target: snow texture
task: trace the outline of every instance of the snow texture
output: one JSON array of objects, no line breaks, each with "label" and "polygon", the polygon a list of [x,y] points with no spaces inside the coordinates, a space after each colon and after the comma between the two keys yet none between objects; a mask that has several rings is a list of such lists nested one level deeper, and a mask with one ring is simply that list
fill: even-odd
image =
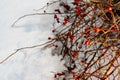
[{"label": "snow texture", "polygon": [[[26,17],[22,19],[15,24],[15,27],[11,27],[15,20],[24,15],[27,14],[39,12],[43,12],[41,11],[35,11],[35,9],[38,9],[45,5],[49,0],[2,0],[0,3],[0,61],[1,61],[16,50],[17,49],[23,47],[30,46],[38,44],[41,44],[47,41],[47,37],[49,36],[53,36],[51,32],[52,26],[52,20],[53,22],[52,16],[32,16]],[[53,76],[54,72],[60,71],[64,69],[63,64],[65,62],[60,62],[60,57],[56,56],[51,56],[51,48],[48,48],[44,50],[42,50],[39,48],[34,48],[36,49],[32,49],[22,50],[20,51],[16,54],[10,58],[5,62],[1,64],[0,65],[0,80],[53,80]]]}]

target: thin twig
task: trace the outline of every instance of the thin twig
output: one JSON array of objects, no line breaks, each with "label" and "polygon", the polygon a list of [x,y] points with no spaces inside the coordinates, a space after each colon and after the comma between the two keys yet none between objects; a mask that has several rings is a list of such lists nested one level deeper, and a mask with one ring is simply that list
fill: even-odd
[{"label": "thin twig", "polygon": [[15,27],[13,26],[20,20],[24,18],[29,16],[40,15],[48,15],[61,14],[73,14],[71,13],[34,13],[30,14],[24,15],[20,17],[13,23],[11,27]]},{"label": "thin twig", "polygon": [[21,50],[26,49],[36,48],[41,46],[46,45],[49,43],[53,42],[55,40],[51,40],[51,41],[46,42],[42,44],[30,46],[28,47],[23,47],[18,49],[14,52],[12,53],[1,61],[0,60],[0,64],[4,63],[6,61],[11,57],[17,53],[17,52]]},{"label": "thin twig", "polygon": [[55,1],[54,1],[50,3],[47,3],[46,5],[39,9],[35,10],[36,11],[43,10],[44,8],[56,3],[62,0],[57,1],[59,0]]}]

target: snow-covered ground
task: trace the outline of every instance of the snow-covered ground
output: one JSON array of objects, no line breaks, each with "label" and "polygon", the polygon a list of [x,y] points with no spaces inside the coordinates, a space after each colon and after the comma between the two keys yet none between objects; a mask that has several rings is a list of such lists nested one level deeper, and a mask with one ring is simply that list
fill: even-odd
[{"label": "snow-covered ground", "polygon": [[[24,15],[27,14],[38,12],[42,12],[40,11],[35,11],[35,9],[38,9],[45,5],[49,0],[2,0],[0,3],[0,61],[1,61],[16,50],[17,49],[23,47],[30,46],[38,44],[42,44],[42,43],[47,41],[47,37],[50,36],[52,36],[51,30],[52,26],[52,16],[34,16],[26,17],[23,19],[21,19],[15,26],[17,27],[11,27],[15,20]],[[1,64],[0,65],[0,80],[53,80],[53,72],[59,71],[64,69],[63,65],[62,67],[63,62],[59,62],[59,59],[61,59],[57,56],[51,56],[51,49],[42,50],[39,48],[32,49],[22,50],[20,51],[16,54],[10,58],[5,62]]]}]

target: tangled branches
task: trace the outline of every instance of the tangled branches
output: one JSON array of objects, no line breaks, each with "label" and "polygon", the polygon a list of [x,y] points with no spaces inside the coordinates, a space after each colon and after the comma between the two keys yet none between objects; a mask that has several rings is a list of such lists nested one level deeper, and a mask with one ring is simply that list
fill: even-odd
[{"label": "tangled branches", "polygon": [[[55,35],[56,43],[51,44],[54,46],[57,44],[57,48],[59,45],[62,49],[55,54],[62,55],[62,59],[60,60],[64,60],[67,62],[64,64],[66,68],[63,72],[59,72],[55,74],[55,80],[91,80],[95,79],[102,80],[116,80],[120,79],[120,69],[119,71],[120,65],[120,2],[116,2],[116,4],[114,0],[89,0],[92,2],[86,2],[83,0],[74,0],[64,2],[64,0],[59,0],[59,2],[60,8],[56,9],[55,10],[54,18],[55,20],[54,28],[52,31]],[[59,24],[61,26],[56,27],[56,23],[57,25]],[[51,38],[52,37],[47,38],[50,40]],[[60,14],[62,13],[67,13],[65,14]]]},{"label": "tangled branches", "polygon": [[[39,15],[50,14],[54,15],[54,17],[55,21],[53,25],[54,29],[51,31],[53,32],[55,36],[54,38],[50,37],[48,37],[49,42],[48,42],[44,44],[48,44],[44,47],[53,46],[55,47],[55,49],[60,47],[60,51],[56,52],[55,54],[63,56],[61,60],[64,60],[65,62],[64,66],[66,67],[66,70],[59,72],[54,75],[54,79],[57,80],[94,80],[92,79],[101,80],[119,80],[120,78],[120,4],[119,0],[89,0],[89,3],[84,0],[57,0],[57,1],[50,3],[50,5],[54,4],[59,3],[59,8],[55,9],[53,13],[44,13],[40,14],[40,13],[35,14],[31,14],[20,17],[13,25],[14,26],[16,22],[24,17],[34,15]],[[40,45],[37,46],[21,48],[21,49],[32,48],[42,46]],[[8,59],[11,55],[4,60],[4,61]],[[14,53],[12,54],[15,54],[18,50],[19,52],[19,49]],[[49,2],[48,4],[47,8],[49,6]]]}]

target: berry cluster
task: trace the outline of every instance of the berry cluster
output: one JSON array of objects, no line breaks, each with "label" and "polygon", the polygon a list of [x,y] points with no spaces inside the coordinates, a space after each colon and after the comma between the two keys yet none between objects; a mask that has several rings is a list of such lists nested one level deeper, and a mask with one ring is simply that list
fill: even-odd
[{"label": "berry cluster", "polygon": [[[55,39],[54,37],[55,42],[61,44],[56,47],[61,47],[61,51],[57,52],[62,56],[61,60],[65,60],[67,62],[64,64],[66,68],[63,72],[59,72],[54,75],[55,80],[91,80],[95,79],[104,80],[110,80],[110,79],[114,80],[118,80],[120,77],[119,69],[120,67],[120,17],[116,11],[116,10],[112,1],[115,1],[113,0],[96,0],[98,1],[91,0],[91,2],[87,2],[84,0],[59,0],[60,8],[55,9],[54,12],[54,16],[55,22],[59,24],[60,26],[53,26],[55,27],[52,31],[55,35]],[[51,36],[47,39],[51,40]]]}]

